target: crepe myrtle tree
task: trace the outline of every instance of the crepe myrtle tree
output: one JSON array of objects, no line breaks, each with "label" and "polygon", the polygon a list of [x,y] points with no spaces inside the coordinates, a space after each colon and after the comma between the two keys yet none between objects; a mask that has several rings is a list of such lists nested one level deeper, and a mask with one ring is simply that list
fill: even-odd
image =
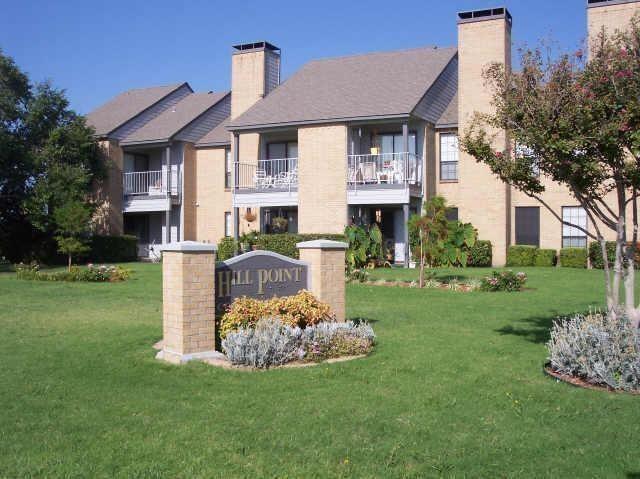
[{"label": "crepe myrtle tree", "polygon": [[[493,93],[494,113],[475,116],[461,140],[462,149],[490,168],[499,178],[542,204],[562,223],[576,228],[600,243],[603,257],[607,307],[610,315],[626,314],[636,327],[640,324],[640,311],[634,299],[634,261],[638,232],[638,211],[637,202],[640,178],[640,17],[632,18],[628,31],[608,36],[603,30],[590,46],[590,59],[586,62],[582,50],[555,58],[543,53],[542,48],[521,50],[522,69],[518,72],[506,72],[502,65],[494,64],[485,69],[485,78]],[[564,185],[585,210],[593,231],[566,221],[543,199],[546,186],[551,181]],[[492,131],[505,130],[510,144],[515,145],[513,158],[509,151],[495,151],[492,147]],[[613,230],[616,240],[615,258],[612,271],[606,259],[605,230]],[[620,298],[621,282],[624,282],[624,297]]]}]

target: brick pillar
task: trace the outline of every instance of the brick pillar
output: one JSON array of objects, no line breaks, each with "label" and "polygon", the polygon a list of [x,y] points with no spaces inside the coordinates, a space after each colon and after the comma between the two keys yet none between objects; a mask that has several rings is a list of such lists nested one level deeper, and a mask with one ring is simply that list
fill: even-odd
[{"label": "brick pillar", "polygon": [[345,252],[348,246],[346,243],[327,240],[316,240],[299,243],[295,246],[299,249],[301,260],[309,263],[311,283],[309,289],[318,299],[330,305],[338,321],[345,321]]},{"label": "brick pillar", "polygon": [[214,292],[216,252],[216,245],[187,241],[185,242],[168,244],[162,247],[163,287],[163,347],[156,357],[169,362],[179,364],[196,359],[205,359],[221,356],[215,350],[215,297]]}]

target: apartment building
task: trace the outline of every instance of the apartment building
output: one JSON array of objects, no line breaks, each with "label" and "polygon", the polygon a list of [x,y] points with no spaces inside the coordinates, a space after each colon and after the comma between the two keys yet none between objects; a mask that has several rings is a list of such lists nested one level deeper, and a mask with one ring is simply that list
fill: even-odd
[{"label": "apartment building", "polygon": [[[378,223],[397,264],[409,263],[407,219],[419,210],[425,198],[438,194],[444,196],[452,207],[450,215],[477,227],[481,238],[492,240],[495,265],[503,265],[510,244],[531,244],[546,248],[586,246],[587,238],[580,230],[563,226],[541,205],[496,179],[486,167],[458,150],[458,131],[463,131],[475,112],[490,112],[491,92],[485,87],[481,72],[491,61],[511,66],[512,17],[506,7],[458,13],[458,45],[454,47],[427,47],[310,61],[283,83],[280,79],[281,50],[267,41],[235,45],[231,51],[231,92],[194,93],[188,83],[126,91],[87,116],[111,161],[111,174],[103,192],[104,204],[101,226],[104,231],[134,233],[140,240],[140,256],[155,255],[160,244],[178,240],[216,241],[254,229],[264,232],[341,233],[346,225]],[[624,27],[640,6],[639,0],[588,0],[588,35]],[[586,215],[564,188],[549,182],[545,199],[560,216],[588,227]],[[495,149],[509,151],[511,143],[504,133],[496,132]]]}]

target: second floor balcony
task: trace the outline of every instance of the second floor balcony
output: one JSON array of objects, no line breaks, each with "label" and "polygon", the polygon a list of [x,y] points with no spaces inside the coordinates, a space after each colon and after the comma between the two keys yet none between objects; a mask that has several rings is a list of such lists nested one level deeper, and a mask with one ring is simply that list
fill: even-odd
[{"label": "second floor balcony", "polygon": [[236,192],[270,192],[289,191],[296,190],[298,186],[298,158],[284,158],[282,159],[276,159],[260,160],[257,164],[241,163],[237,164],[237,177],[235,185]]},{"label": "second floor balcony", "polygon": [[396,153],[362,154],[348,156],[348,175],[347,182],[350,189],[367,188],[371,189],[388,187],[397,188],[406,188],[415,187],[419,189],[422,183],[422,159],[412,153],[400,152]]},{"label": "second floor balcony", "polygon": [[123,195],[124,203],[123,208],[125,212],[165,211],[169,209],[172,202],[175,203],[180,201],[180,175],[177,165],[172,165],[171,170],[166,169],[150,171],[141,171],[127,172],[123,173]]}]

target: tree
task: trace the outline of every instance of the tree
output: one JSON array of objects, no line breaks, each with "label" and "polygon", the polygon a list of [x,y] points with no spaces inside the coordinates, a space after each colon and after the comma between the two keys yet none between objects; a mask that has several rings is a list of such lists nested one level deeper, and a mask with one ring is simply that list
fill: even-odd
[{"label": "tree", "polygon": [[103,178],[105,174],[104,165],[91,128],[87,127],[83,118],[70,109],[64,91],[53,88],[49,82],[33,85],[10,57],[4,55],[0,49],[0,251],[15,262],[45,246],[52,245],[57,229],[54,215],[56,208],[71,201],[89,202],[93,182]]},{"label": "tree", "polygon": [[57,208],[54,214],[58,234],[55,238],[60,252],[67,255],[68,261],[68,269],[71,270],[73,256],[85,253],[89,250],[87,243],[87,239],[90,229],[90,225],[92,210],[84,202],[76,200],[72,200]]},{"label": "tree", "polygon": [[[613,272],[605,261],[605,283],[607,308],[611,316],[623,311],[636,325],[640,324],[640,311],[634,303],[634,256],[638,232],[637,199],[640,177],[640,19],[635,17],[628,30],[608,37],[603,30],[590,47],[590,60],[586,63],[582,51],[552,59],[543,55],[541,49],[528,49],[521,52],[522,71],[509,74],[500,64],[491,65],[485,72],[485,78],[492,89],[495,114],[477,115],[461,140],[462,149],[489,167],[494,174],[513,187],[536,199],[561,222],[581,230],[589,237],[600,242],[603,258],[607,258],[604,230],[612,230],[616,239],[616,251]],[[566,187],[584,209],[594,230],[590,231],[566,221],[543,199],[548,181],[558,183]],[[521,145],[513,156],[510,151],[493,151],[490,131],[504,130],[515,145]],[[624,280],[624,302],[620,297],[620,282]]]}]

